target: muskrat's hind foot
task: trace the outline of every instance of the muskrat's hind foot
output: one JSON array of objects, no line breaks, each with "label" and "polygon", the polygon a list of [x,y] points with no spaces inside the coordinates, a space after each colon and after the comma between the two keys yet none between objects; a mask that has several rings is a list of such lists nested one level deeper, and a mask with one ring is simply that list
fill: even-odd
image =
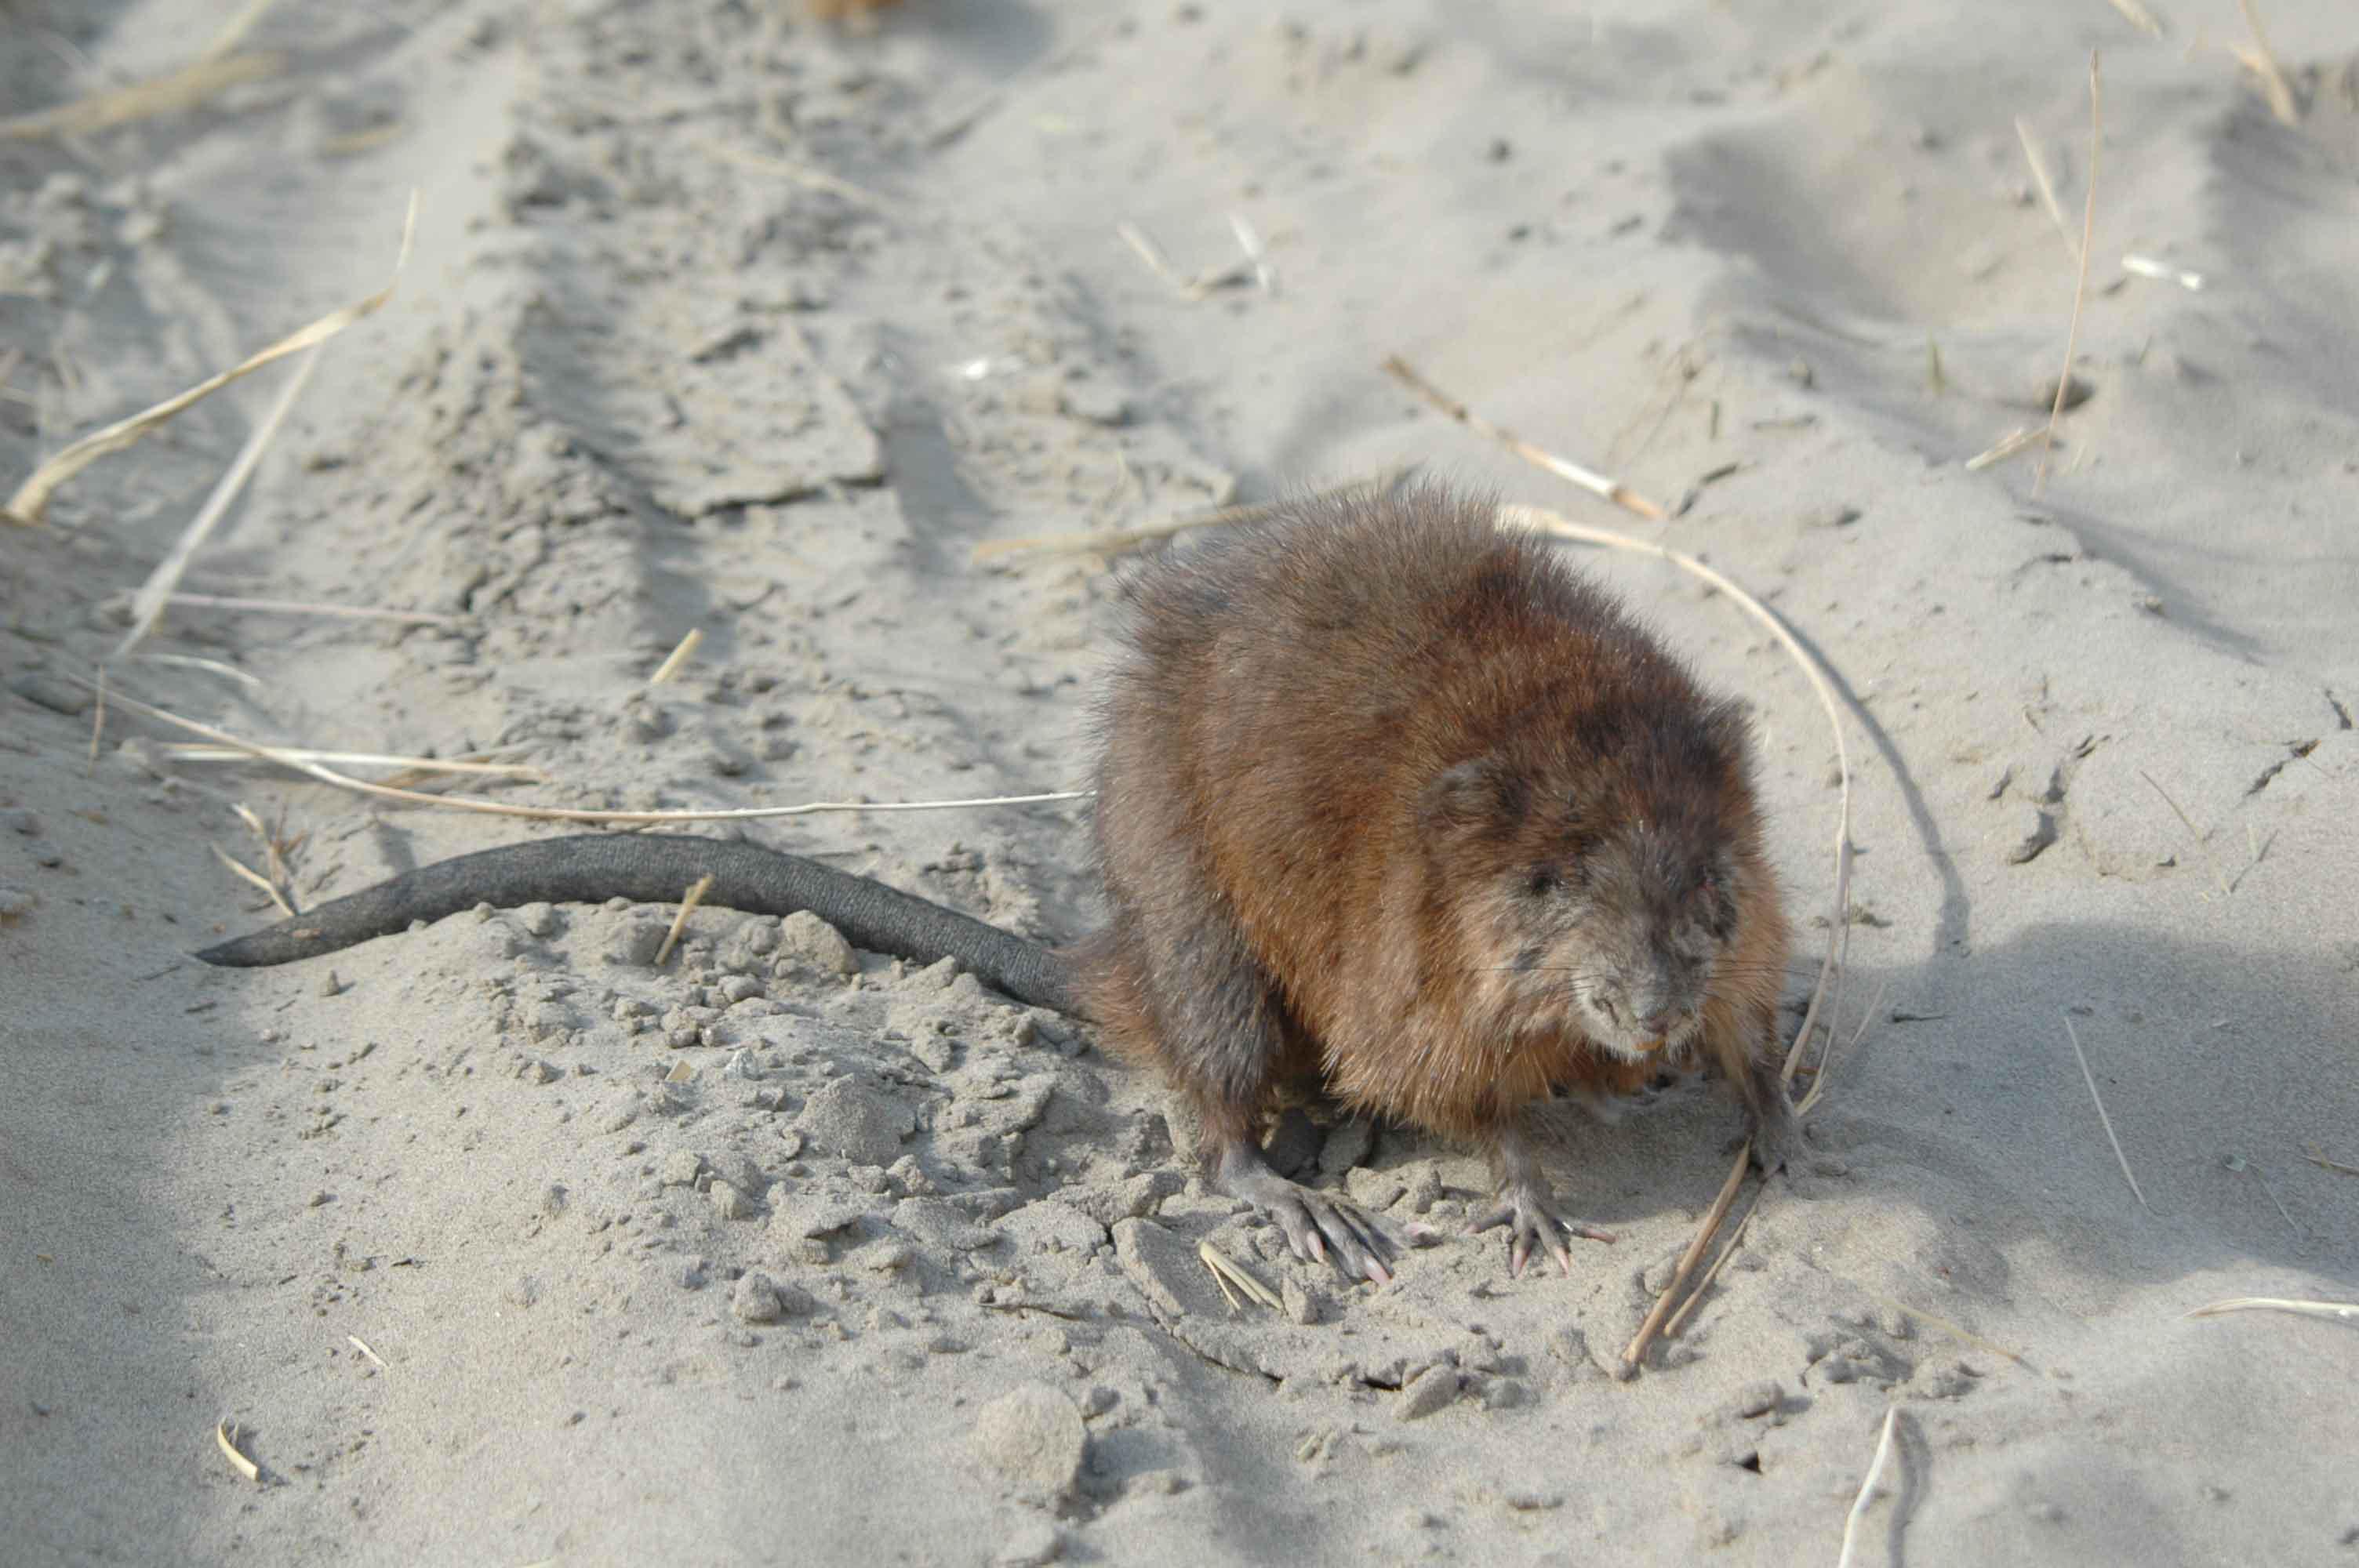
[{"label": "muskrat's hind foot", "polygon": [[1477,1234],[1504,1226],[1508,1227],[1510,1275],[1519,1278],[1536,1248],[1556,1260],[1566,1275],[1571,1274],[1571,1255],[1565,1238],[1577,1237],[1609,1243],[1617,1239],[1612,1232],[1586,1220],[1570,1218],[1557,1212],[1555,1200],[1520,1130],[1511,1125],[1494,1130],[1492,1156],[1499,1180],[1499,1205],[1477,1217],[1468,1233]]},{"label": "muskrat's hind foot", "polygon": [[1258,1146],[1245,1139],[1226,1144],[1213,1168],[1213,1183],[1221,1192],[1254,1204],[1278,1225],[1297,1256],[1310,1261],[1327,1261],[1331,1247],[1336,1262],[1347,1275],[1382,1284],[1390,1282],[1389,1262],[1397,1253],[1393,1242],[1376,1224],[1353,1206],[1306,1188],[1278,1174],[1267,1162]]}]

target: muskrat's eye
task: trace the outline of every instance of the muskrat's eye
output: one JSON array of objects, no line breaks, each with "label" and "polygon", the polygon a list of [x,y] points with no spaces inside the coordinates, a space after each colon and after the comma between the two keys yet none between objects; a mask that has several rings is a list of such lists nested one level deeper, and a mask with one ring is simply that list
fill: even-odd
[{"label": "muskrat's eye", "polygon": [[1530,895],[1536,898],[1547,896],[1556,892],[1561,884],[1561,879],[1554,867],[1541,867],[1532,870],[1527,880],[1527,889]]}]

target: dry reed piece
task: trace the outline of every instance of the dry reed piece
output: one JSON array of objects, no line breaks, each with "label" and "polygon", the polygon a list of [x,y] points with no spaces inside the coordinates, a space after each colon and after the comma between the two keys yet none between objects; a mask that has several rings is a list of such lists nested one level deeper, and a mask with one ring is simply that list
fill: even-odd
[{"label": "dry reed piece", "polygon": [[2043,488],[2054,443],[2055,432],[2071,392],[2079,327],[2086,293],[2088,261],[2093,236],[2093,222],[2103,124],[2099,51],[2092,49],[2089,66],[2092,130],[2082,234],[2077,252],[2078,267],[2074,297],[2063,361],[2042,441],[2042,452],[2032,490],[2035,499]]},{"label": "dry reed piece", "polygon": [[435,795],[356,779],[303,757],[295,751],[261,744],[117,693],[116,705],[264,761],[272,762],[329,784],[370,796],[451,810],[552,821],[628,826],[649,826],[679,822],[756,820],[832,812],[932,810],[1047,804],[1088,798],[1093,791],[1052,792],[1024,795],[909,802],[812,802],[783,806],[635,811],[522,806],[472,795]]},{"label": "dry reed piece", "polygon": [[355,1336],[348,1335],[347,1339],[349,1344],[364,1357],[381,1368],[389,1370],[387,1364],[366,1344]]},{"label": "dry reed piece", "polygon": [[2166,30],[2159,17],[2139,0],[2109,0],[2113,6],[2133,26],[2151,38],[2158,39],[2165,36]]},{"label": "dry reed piece", "polygon": [[261,890],[287,918],[293,918],[300,913],[268,878],[240,862],[217,845],[212,845],[212,851],[223,865],[235,875]]},{"label": "dry reed piece", "polygon": [[22,524],[39,524],[56,490],[99,458],[127,447],[209,395],[276,361],[320,345],[382,308],[390,299],[411,250],[419,208],[419,194],[411,190],[392,277],[383,289],[352,305],[324,316],[264,349],[235,366],[153,406],[78,439],[38,466],[0,509],[0,517]]},{"label": "dry reed piece", "polygon": [[1538,448],[1492,423],[1435,386],[1397,354],[1385,361],[1385,370],[1445,415],[1548,471],[1624,509],[1652,521],[1666,521],[1666,509],[1614,479]]},{"label": "dry reed piece", "polygon": [[1899,1405],[1888,1406],[1872,1463],[1845,1520],[1837,1568],[1850,1568],[1854,1559],[1856,1530],[1877,1492],[1878,1484],[1891,1450]]},{"label": "dry reed piece", "polygon": [[653,967],[659,968],[665,965],[686,927],[687,922],[710,891],[716,878],[709,873],[700,879],[686,891],[679,908],[653,961]]},{"label": "dry reed piece", "polygon": [[1199,302],[1220,288],[1257,278],[1263,267],[1249,247],[1245,260],[1212,268],[1191,278],[1180,276],[1152,240],[1134,224],[1125,222],[1115,225],[1115,232],[1159,279],[1190,303]]},{"label": "dry reed piece", "polygon": [[2268,1311],[2359,1325],[2359,1303],[2343,1303],[2317,1300],[2251,1297],[2242,1297],[2219,1301],[2193,1310],[2184,1315],[2190,1319],[2214,1316],[2246,1311]]},{"label": "dry reed piece", "polygon": [[162,616],[193,557],[230,508],[302,392],[317,364],[321,350],[315,346],[300,358],[266,416],[256,427],[166,557],[161,560],[132,599],[133,623],[113,653],[114,659],[125,656],[148,635]]},{"label": "dry reed piece", "polygon": [[2021,427],[2005,436],[1984,451],[1965,460],[1963,467],[1970,471],[1980,471],[2018,453],[2041,439],[2044,432],[2041,427]]}]

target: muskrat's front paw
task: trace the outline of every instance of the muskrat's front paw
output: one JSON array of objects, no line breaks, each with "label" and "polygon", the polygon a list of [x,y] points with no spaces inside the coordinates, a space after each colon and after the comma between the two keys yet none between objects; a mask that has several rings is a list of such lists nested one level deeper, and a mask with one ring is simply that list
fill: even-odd
[{"label": "muskrat's front paw", "polygon": [[1777,1173],[1807,1152],[1802,1137],[1802,1125],[1779,1090],[1772,1090],[1775,1098],[1766,1113],[1748,1115],[1747,1137],[1751,1142],[1751,1163],[1766,1176]]},{"label": "muskrat's front paw", "polygon": [[1499,1206],[1477,1217],[1468,1229],[1476,1234],[1504,1226],[1508,1227],[1510,1274],[1519,1278],[1536,1247],[1556,1260],[1566,1275],[1571,1274],[1571,1255],[1565,1238],[1577,1237],[1610,1243],[1617,1239],[1613,1233],[1589,1221],[1566,1217],[1557,1212],[1551,1195],[1534,1184],[1516,1184],[1503,1190]]},{"label": "muskrat's front paw", "polygon": [[1347,1276],[1381,1284],[1390,1282],[1388,1264],[1397,1254],[1397,1248],[1382,1228],[1355,1206],[1274,1176],[1266,1183],[1254,1183],[1236,1195],[1247,1199],[1278,1226],[1295,1254],[1307,1260],[1324,1262],[1332,1256]]}]

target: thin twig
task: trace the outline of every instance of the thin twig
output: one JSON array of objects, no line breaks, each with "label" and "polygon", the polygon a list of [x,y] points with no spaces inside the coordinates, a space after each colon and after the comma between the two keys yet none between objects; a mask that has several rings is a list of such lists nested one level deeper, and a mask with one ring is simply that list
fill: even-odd
[{"label": "thin twig", "polygon": [[2072,382],[2071,370],[2077,348],[2077,334],[2086,291],[2089,255],[2093,239],[2093,221],[2102,134],[2102,102],[2099,50],[2092,50],[2089,69],[2092,122],[2092,133],[2082,234],[2078,252],[2076,286],[2064,357],[2043,440],[2041,460],[2035,476],[2033,494],[2036,499],[2043,488],[2053,447],[2056,427],[2063,412]]},{"label": "thin twig", "polygon": [[1851,1568],[1855,1542],[1855,1532],[1876,1493],[1877,1484],[1891,1450],[1899,1405],[1888,1407],[1871,1465],[1846,1519],[1837,1568]]},{"label": "thin twig", "polygon": [[2149,36],[2158,39],[2163,38],[2166,30],[2160,19],[2140,0],[2110,0],[2111,4],[2130,24]]},{"label": "thin twig", "polygon": [[2141,1206],[2151,1212],[2151,1206],[2145,1198],[2112,1125],[2069,1012],[2061,1014],[2078,1062],[2092,1096],[2104,1132],[2115,1154],[2120,1169]]},{"label": "thin twig", "polygon": [[909,802],[813,802],[784,806],[633,811],[522,806],[470,795],[428,794],[356,779],[287,751],[245,740],[213,727],[116,694],[117,705],[266,761],[274,762],[329,784],[367,795],[447,809],[541,820],[644,826],[673,822],[756,820],[832,812],[931,810],[1046,804],[1090,798],[1092,791],[1052,792],[1024,795]]},{"label": "thin twig", "polygon": [[393,278],[377,293],[311,322],[237,364],[165,401],[76,440],[45,461],[21,484],[0,511],[0,519],[27,524],[39,523],[56,490],[99,458],[129,446],[207,395],[275,361],[316,347],[381,308],[390,298],[409,255],[419,209],[419,193],[410,192]]},{"label": "thin twig", "polygon": [[1480,435],[1499,443],[1525,460],[1598,496],[1651,521],[1666,521],[1665,509],[1614,480],[1532,445],[1486,419],[1430,383],[1399,355],[1388,356],[1383,368],[1432,406]]},{"label": "thin twig", "polygon": [[318,364],[321,350],[316,346],[299,360],[267,414],[254,430],[170,551],[132,598],[133,623],[111,655],[117,660],[128,654],[156,626],[193,557],[240,493],[264,452],[288,416]]},{"label": "thin twig", "polygon": [[389,1370],[386,1363],[366,1344],[356,1336],[347,1335],[348,1341],[356,1350],[377,1367]]},{"label": "thin twig", "polygon": [[713,885],[715,877],[707,872],[686,891],[679,908],[653,961],[653,967],[659,968],[665,965],[685,928],[687,922]]}]

